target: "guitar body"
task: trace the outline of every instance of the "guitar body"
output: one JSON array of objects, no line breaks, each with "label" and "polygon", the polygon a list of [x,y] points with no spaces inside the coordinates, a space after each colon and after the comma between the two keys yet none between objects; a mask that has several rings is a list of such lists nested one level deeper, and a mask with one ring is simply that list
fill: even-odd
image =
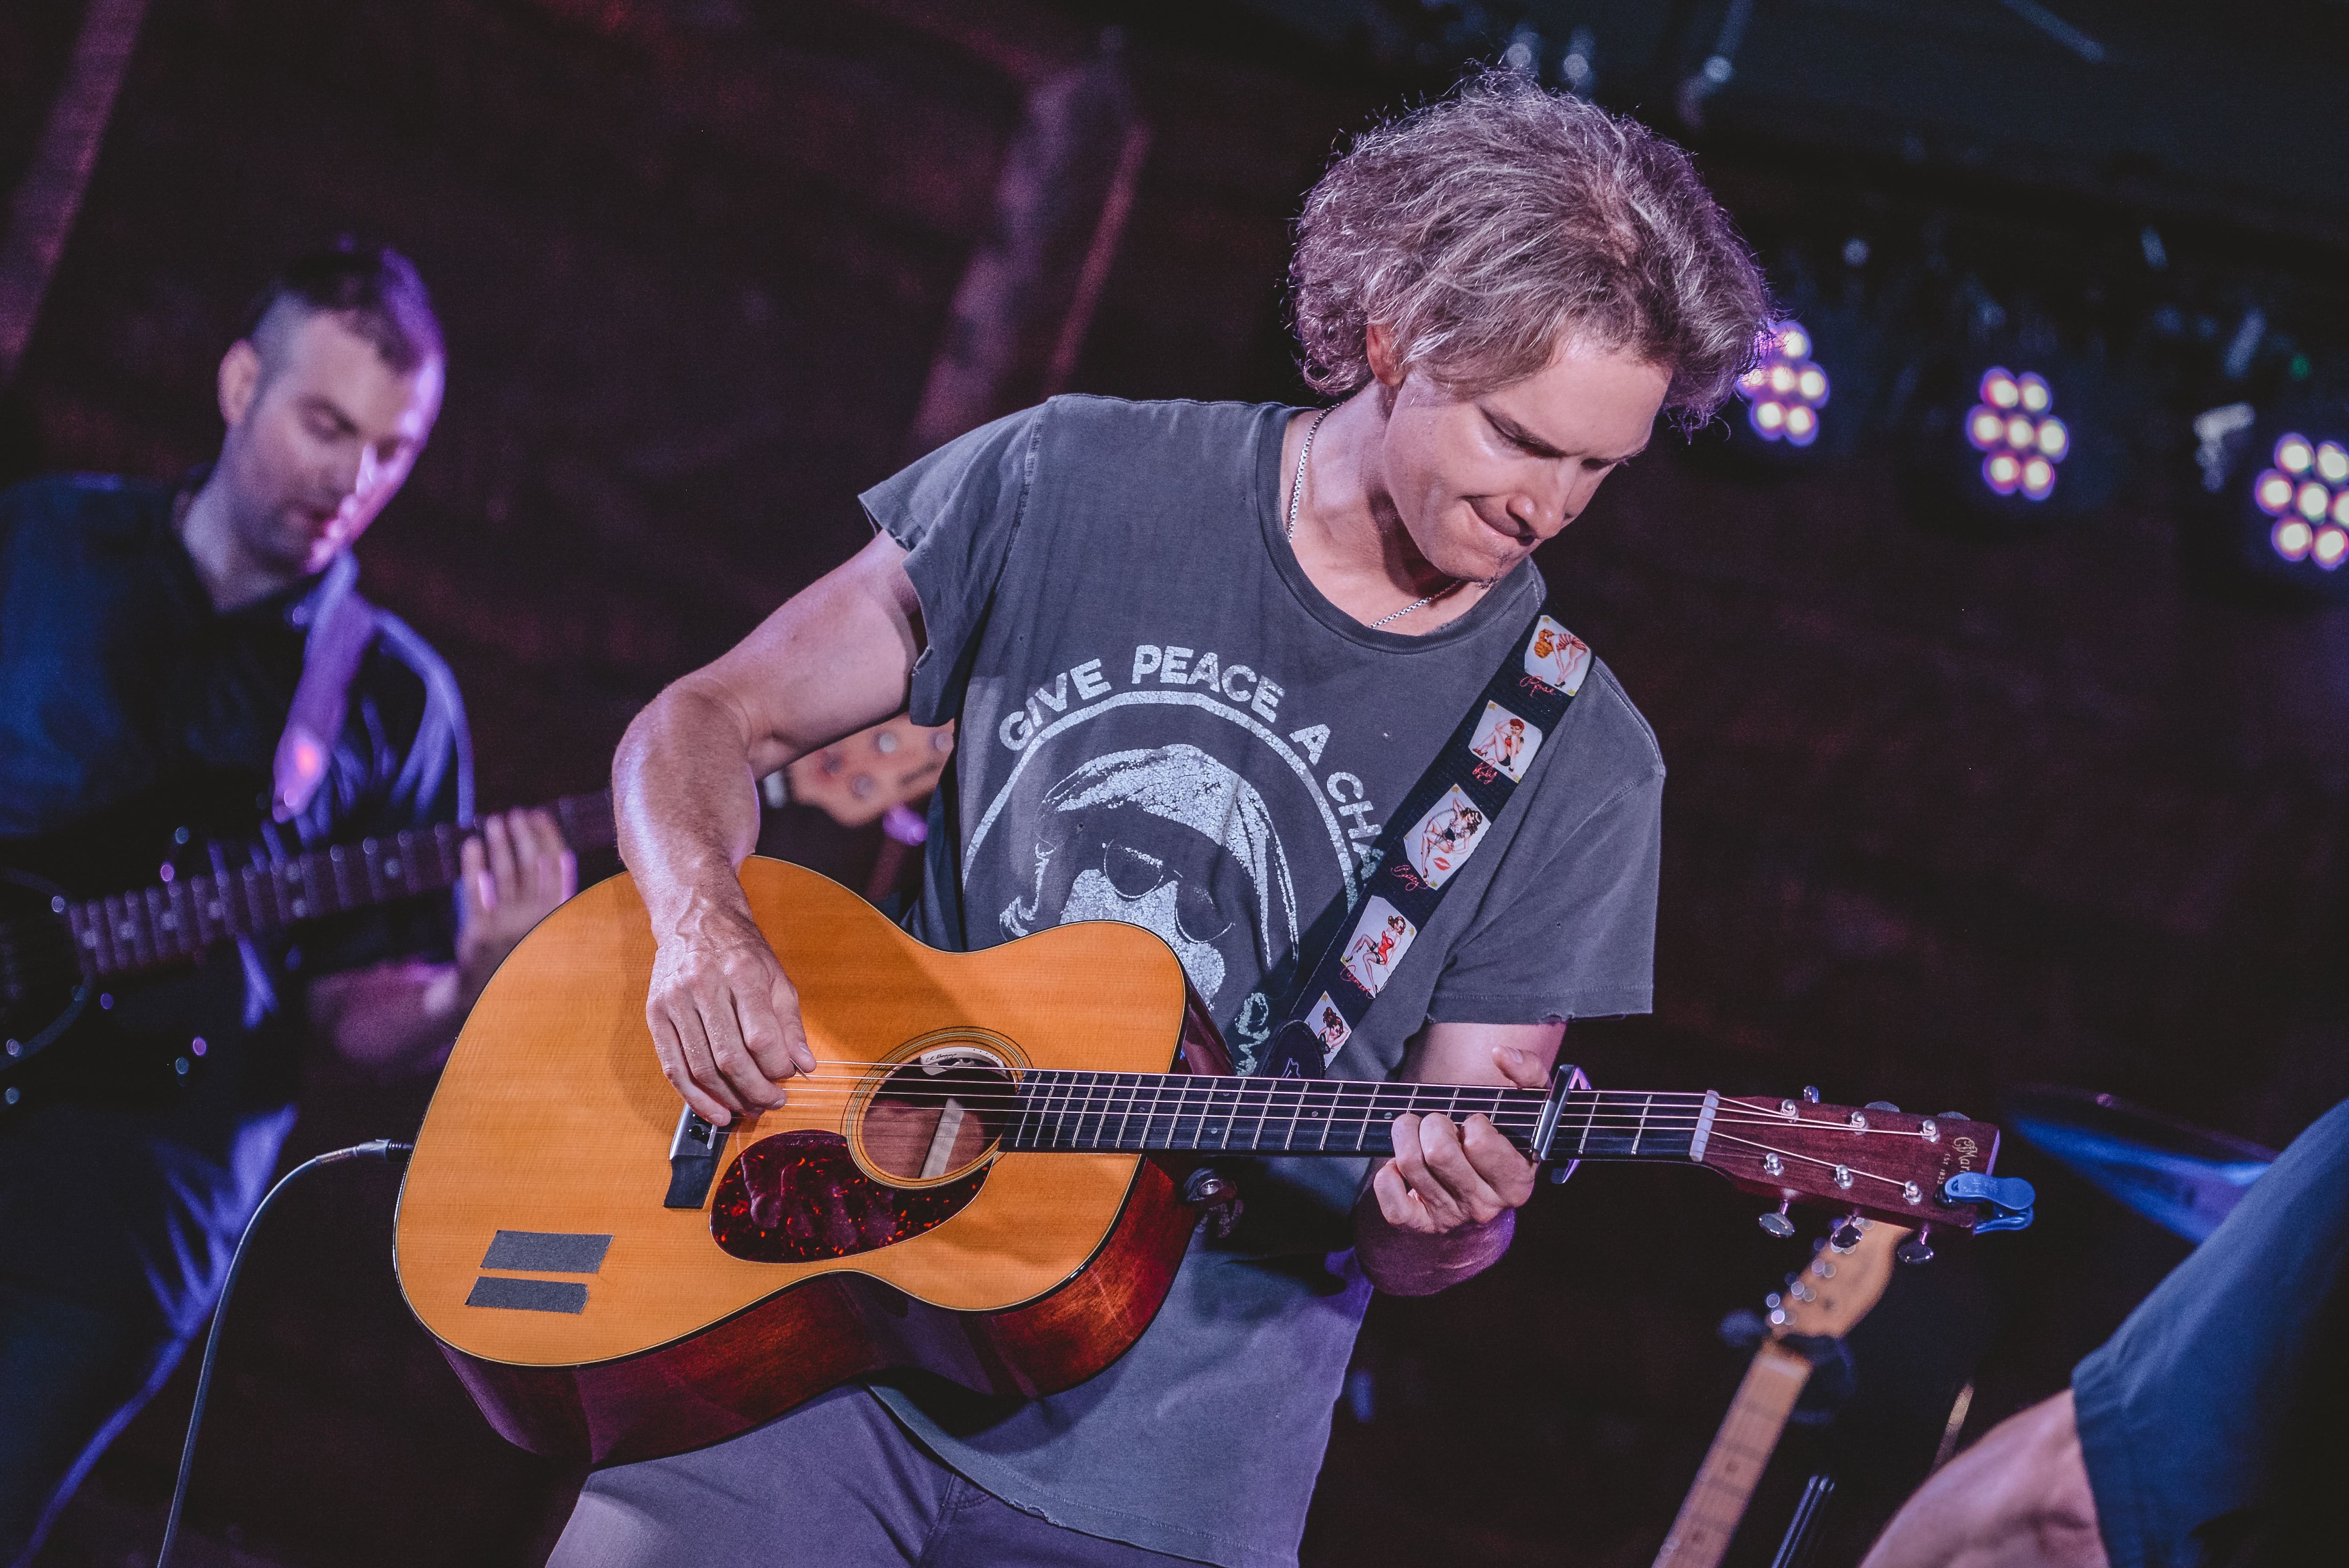
[{"label": "guitar body", "polygon": [[[58,1094],[126,1106],[167,1100],[202,1064],[186,1057],[186,1041],[171,1035],[153,1040],[116,1027],[115,1004],[156,987],[153,976],[99,982],[87,975],[58,903],[94,898],[154,881],[166,867],[172,877],[207,871],[212,843],[233,843],[240,863],[265,795],[265,780],[223,770],[149,789],[58,831],[37,838],[0,840],[0,1082],[18,1092],[0,1110]],[[184,990],[185,976],[170,976],[161,985]]]},{"label": "guitar body", "polygon": [[1184,1157],[998,1150],[988,1088],[1024,1070],[1228,1073],[1223,1048],[1170,950],[1149,932],[1114,923],[1071,924],[979,954],[943,954],[915,942],[847,890],[800,867],[753,858],[740,872],[753,911],[796,984],[818,1073],[789,1081],[790,1103],[724,1131],[710,1195],[689,1207],[669,1207],[680,1099],[660,1072],[644,1022],[654,944],[643,905],[625,875],[583,892],[533,932],[486,989],[460,1037],[417,1141],[398,1211],[395,1261],[405,1296],[500,1433],[533,1451],[599,1464],[651,1458],[722,1440],[848,1379],[889,1368],[919,1368],[982,1392],[1031,1396],[1073,1386],[1110,1364],[1141,1335],[1164,1298],[1198,1214],[1178,1191]]}]

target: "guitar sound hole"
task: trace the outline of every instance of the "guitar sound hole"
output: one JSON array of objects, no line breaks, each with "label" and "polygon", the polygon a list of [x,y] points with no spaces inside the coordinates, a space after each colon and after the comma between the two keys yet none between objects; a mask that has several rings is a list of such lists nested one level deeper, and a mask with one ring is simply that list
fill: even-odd
[{"label": "guitar sound hole", "polygon": [[866,1106],[860,1131],[866,1161],[884,1175],[904,1181],[933,1181],[964,1172],[985,1156],[1003,1130],[1014,1088],[1009,1074],[986,1058],[934,1059],[927,1065],[916,1061],[895,1069]]},{"label": "guitar sound hole", "polygon": [[907,1190],[874,1181],[858,1167],[845,1140],[836,1133],[802,1130],[775,1135],[752,1143],[721,1177],[712,1202],[710,1229],[721,1251],[750,1262],[813,1263],[876,1250],[935,1228],[966,1206],[983,1185],[988,1170],[982,1166],[954,1181]]}]

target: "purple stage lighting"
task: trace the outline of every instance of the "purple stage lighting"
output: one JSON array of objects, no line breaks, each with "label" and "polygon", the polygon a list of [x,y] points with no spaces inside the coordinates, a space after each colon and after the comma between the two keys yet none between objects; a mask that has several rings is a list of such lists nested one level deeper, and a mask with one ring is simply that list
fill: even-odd
[{"label": "purple stage lighting", "polygon": [[2315,442],[2294,431],[2281,437],[2272,453],[2273,464],[2252,480],[2252,499],[2261,511],[2276,520],[2269,536],[2275,553],[2289,562],[2310,561],[2327,573],[2337,570],[2349,556],[2349,448],[2332,440]]},{"label": "purple stage lighting", "polygon": [[1747,404],[1751,428],[1766,442],[1784,440],[1796,448],[1807,448],[1818,438],[1821,410],[1829,399],[1829,382],[1824,371],[1810,358],[1812,341],[1808,333],[1799,323],[1788,322],[1776,325],[1761,339],[1759,362],[1741,378],[1738,390]]},{"label": "purple stage lighting", "polygon": [[2069,429],[2052,413],[2053,393],[2045,380],[2035,373],[2014,374],[1999,366],[1984,373],[1979,387],[1980,402],[1968,413],[1964,427],[1969,443],[1985,454],[1982,469],[1984,482],[2001,497],[2020,493],[2030,501],[2044,500],[2054,490],[2057,466],[2069,450]]}]

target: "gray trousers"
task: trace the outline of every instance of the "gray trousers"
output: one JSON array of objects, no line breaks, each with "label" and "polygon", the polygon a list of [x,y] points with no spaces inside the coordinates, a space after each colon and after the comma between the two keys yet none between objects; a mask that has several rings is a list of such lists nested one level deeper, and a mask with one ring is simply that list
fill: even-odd
[{"label": "gray trousers", "polygon": [[947,1469],[910,1437],[869,1392],[852,1387],[834,1390],[751,1432],[698,1452],[594,1471],[549,1562],[549,1568],[641,1568],[686,1563],[703,1568],[961,1568],[1015,1563],[1027,1568],[1168,1568],[1186,1561],[1068,1530],[1009,1506]]}]

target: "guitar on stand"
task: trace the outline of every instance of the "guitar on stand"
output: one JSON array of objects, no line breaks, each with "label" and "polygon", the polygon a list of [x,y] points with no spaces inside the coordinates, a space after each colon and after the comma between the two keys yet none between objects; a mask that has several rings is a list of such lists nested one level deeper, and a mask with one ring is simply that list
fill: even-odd
[{"label": "guitar on stand", "polygon": [[[1814,1259],[1765,1300],[1767,1336],[1758,1349],[1657,1557],[1652,1568],[1718,1568],[1812,1372],[1814,1361],[1788,1341],[1797,1336],[1840,1339],[1878,1304],[1889,1284],[1897,1255],[1912,1233],[1905,1227],[1860,1216],[1818,1242]],[[1833,1485],[1826,1477],[1813,1477],[1780,1557],[1792,1558]]]},{"label": "guitar on stand", "polygon": [[1371,1159],[1392,1153],[1391,1125],[1401,1113],[1481,1114],[1532,1160],[1661,1160],[1711,1168],[1778,1209],[1801,1202],[1860,1220],[1973,1232],[2028,1223],[2029,1185],[1993,1175],[1998,1130],[1983,1122],[1721,1094],[1592,1090],[1563,1066],[1547,1089],[1232,1076],[1222,1042],[1167,944],[1142,927],[1102,922],[1062,925],[980,953],[942,953],[918,943],[848,890],[800,867],[753,856],[740,870],[753,918],[790,965],[816,1068],[787,1081],[788,1102],[717,1129],[681,1107],[647,1038],[644,1006],[656,948],[642,902],[626,875],[583,892],[526,937],[487,986],[455,1046],[417,1141],[399,1202],[394,1255],[403,1294],[497,1431],[535,1452],[600,1464],[670,1455],[744,1431],[840,1383],[892,1367],[921,1367],[981,1392],[1030,1396],[1073,1387],[1123,1354],[1159,1310],[1196,1225],[1231,1190],[1207,1162],[1223,1154]]}]

